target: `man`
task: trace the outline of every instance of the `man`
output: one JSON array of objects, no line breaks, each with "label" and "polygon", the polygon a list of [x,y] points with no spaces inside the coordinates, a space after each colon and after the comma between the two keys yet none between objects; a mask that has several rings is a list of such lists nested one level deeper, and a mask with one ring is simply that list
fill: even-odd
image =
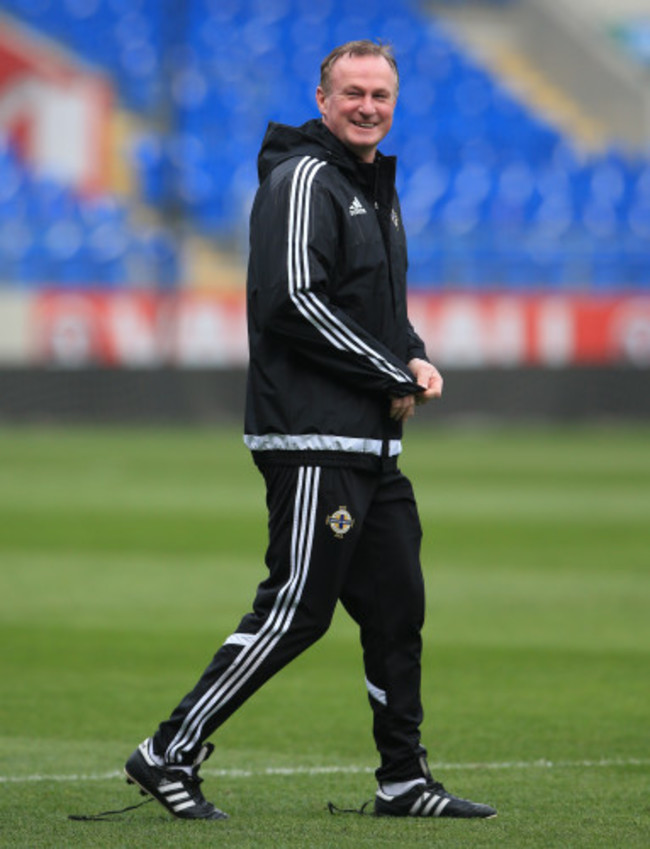
[{"label": "man", "polygon": [[406,245],[394,183],[396,162],[377,151],[391,127],[398,89],[397,65],[388,47],[362,40],[338,47],[323,61],[316,101],[322,117],[297,128],[270,124],[258,159],[260,185],[251,215],[248,307],[250,355],[245,440],[265,480],[269,513],[268,578],[259,585],[252,610],[219,650],[195,687],[126,762],[126,775],[177,817],[215,819],[227,816],[202,797],[197,769],[214,747],[204,742],[255,690],[326,631],[339,598],[360,629],[375,741],[381,758],[374,812],[380,815],[409,816],[492,817],[495,809],[454,797],[430,776],[421,739],[420,667],[424,593],[419,557],[421,530],[411,485],[397,468],[402,424],[420,404],[442,395],[442,381],[406,316]]}]

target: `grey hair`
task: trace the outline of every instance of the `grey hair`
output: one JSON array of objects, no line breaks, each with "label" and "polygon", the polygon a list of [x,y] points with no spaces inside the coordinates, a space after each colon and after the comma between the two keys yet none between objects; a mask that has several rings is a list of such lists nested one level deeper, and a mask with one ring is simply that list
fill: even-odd
[{"label": "grey hair", "polygon": [[366,39],[362,40],[350,41],[333,49],[323,60],[320,67],[320,87],[327,96],[331,91],[331,70],[336,61],[344,56],[364,56],[369,55],[383,57],[388,63],[394,72],[396,79],[396,94],[399,88],[399,75],[397,63],[390,45]]}]

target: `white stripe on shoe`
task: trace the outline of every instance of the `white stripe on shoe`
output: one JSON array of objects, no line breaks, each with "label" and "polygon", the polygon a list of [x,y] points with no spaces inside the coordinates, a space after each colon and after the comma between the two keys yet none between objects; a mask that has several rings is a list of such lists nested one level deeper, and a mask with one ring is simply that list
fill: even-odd
[{"label": "white stripe on shoe", "polygon": [[185,810],[195,805],[195,801],[189,799],[182,803],[172,806],[172,810],[176,813],[180,811]]},{"label": "white stripe on shoe", "polygon": [[427,816],[431,815],[431,811],[437,803],[439,801],[440,797],[436,794],[428,798],[424,792],[421,798],[421,812],[417,812],[422,816]]},{"label": "white stripe on shoe", "polygon": [[451,800],[448,798],[443,798],[438,805],[432,815],[437,817],[441,816],[442,812]]},{"label": "white stripe on shoe", "polygon": [[165,795],[169,802],[174,802],[185,799],[188,799],[189,797],[187,792],[183,790],[182,792],[176,793],[172,795],[167,795],[167,790],[164,788],[159,788],[160,792],[165,794]]}]

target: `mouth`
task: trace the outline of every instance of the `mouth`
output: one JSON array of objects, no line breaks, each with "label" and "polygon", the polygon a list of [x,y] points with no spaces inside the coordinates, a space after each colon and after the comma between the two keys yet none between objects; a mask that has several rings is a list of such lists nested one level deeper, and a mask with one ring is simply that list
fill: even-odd
[{"label": "mouth", "polygon": [[361,128],[362,129],[372,129],[376,128],[377,125],[373,123],[367,122],[363,122],[353,121],[352,123],[357,127]]}]

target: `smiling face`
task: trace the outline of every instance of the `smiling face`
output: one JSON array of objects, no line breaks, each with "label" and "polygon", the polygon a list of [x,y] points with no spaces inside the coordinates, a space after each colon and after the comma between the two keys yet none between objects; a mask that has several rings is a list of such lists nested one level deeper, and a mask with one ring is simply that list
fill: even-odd
[{"label": "smiling face", "polygon": [[389,63],[383,56],[346,54],[338,58],[331,68],[328,89],[318,86],[316,93],[316,101],[324,123],[332,133],[364,162],[372,162],[379,144],[391,128],[397,96],[397,77]]}]

